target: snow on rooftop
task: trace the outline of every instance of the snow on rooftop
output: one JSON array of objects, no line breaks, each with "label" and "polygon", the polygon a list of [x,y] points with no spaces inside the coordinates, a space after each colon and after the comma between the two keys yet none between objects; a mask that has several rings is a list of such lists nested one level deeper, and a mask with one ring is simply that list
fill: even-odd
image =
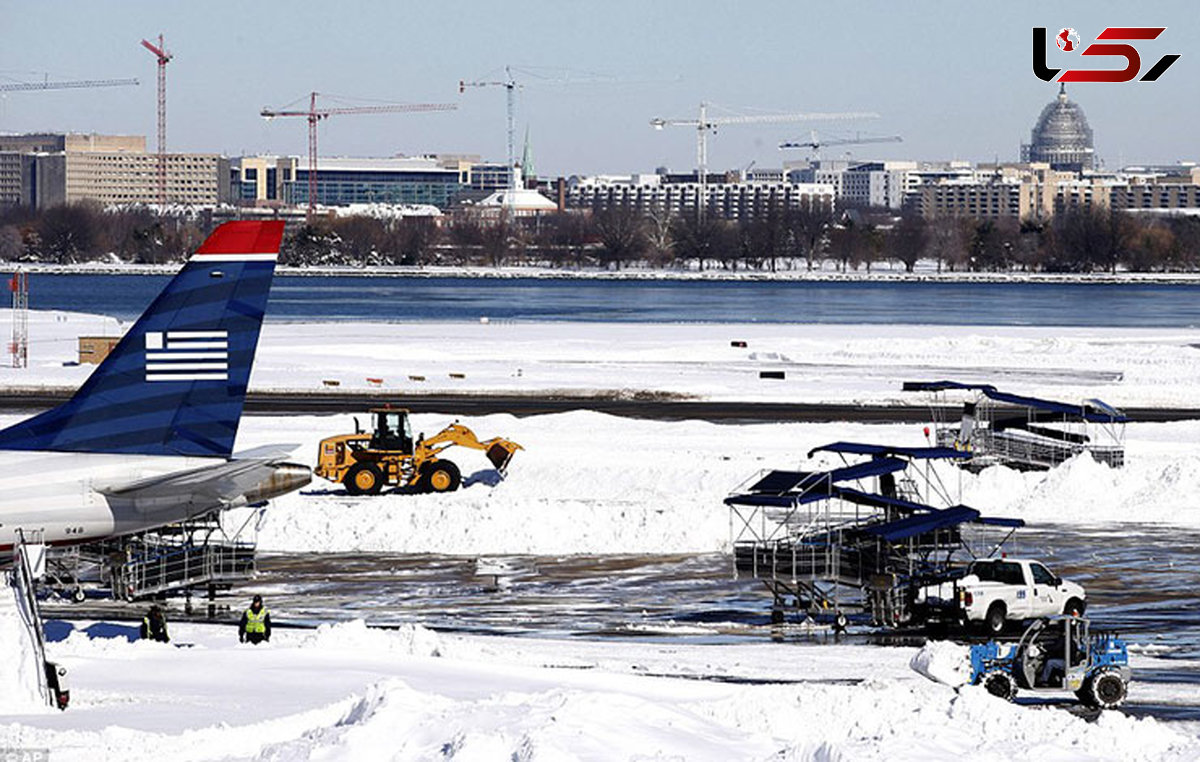
[{"label": "snow on rooftop", "polygon": [[477,207],[502,207],[511,208],[521,211],[557,211],[557,204],[535,190],[522,188],[499,190],[489,195],[477,203]]}]

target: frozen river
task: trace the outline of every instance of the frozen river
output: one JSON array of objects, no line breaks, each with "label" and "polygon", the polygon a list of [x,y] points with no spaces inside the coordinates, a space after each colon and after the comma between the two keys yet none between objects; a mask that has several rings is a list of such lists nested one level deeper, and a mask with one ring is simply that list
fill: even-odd
[{"label": "frozen river", "polygon": [[[511,278],[398,277],[313,276],[275,278],[267,311],[267,321],[477,321],[482,315],[495,319],[548,322],[745,323],[818,323],[1122,327],[1194,327],[1200,324],[1200,284],[1175,284],[892,282],[682,281]],[[168,276],[34,273],[30,278],[30,307],[42,310],[87,311],[129,320],[141,313],[167,281]]]}]

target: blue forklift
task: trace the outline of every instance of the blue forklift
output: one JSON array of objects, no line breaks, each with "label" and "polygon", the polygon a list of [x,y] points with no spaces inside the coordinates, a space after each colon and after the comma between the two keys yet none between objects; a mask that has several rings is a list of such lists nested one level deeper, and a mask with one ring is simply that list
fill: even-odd
[{"label": "blue forklift", "polygon": [[1072,691],[1085,706],[1101,709],[1116,709],[1125,701],[1131,674],[1126,643],[1113,633],[1090,634],[1090,621],[1081,617],[1063,615],[1035,620],[1025,631],[1017,643],[1002,643],[994,640],[971,646],[972,684],[981,685],[992,695],[1011,701],[1016,697],[1018,690],[1043,691]]}]

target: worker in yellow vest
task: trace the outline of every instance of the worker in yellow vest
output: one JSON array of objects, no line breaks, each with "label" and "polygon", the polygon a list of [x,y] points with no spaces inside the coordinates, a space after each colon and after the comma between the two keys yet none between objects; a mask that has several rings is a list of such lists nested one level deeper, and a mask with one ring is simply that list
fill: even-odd
[{"label": "worker in yellow vest", "polygon": [[170,641],[165,616],[160,606],[152,605],[139,628],[140,639],[150,639],[165,643]]},{"label": "worker in yellow vest", "polygon": [[271,633],[271,623],[269,613],[264,607],[261,595],[255,595],[249,608],[244,611],[239,624],[239,641],[244,642],[248,641],[253,644],[269,641]]}]

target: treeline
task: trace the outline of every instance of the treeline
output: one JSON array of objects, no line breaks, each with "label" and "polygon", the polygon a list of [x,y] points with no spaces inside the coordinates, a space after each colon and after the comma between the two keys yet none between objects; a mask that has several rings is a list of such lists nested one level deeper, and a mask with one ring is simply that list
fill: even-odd
[{"label": "treeline", "polygon": [[[821,268],[868,271],[882,263],[912,271],[919,260],[935,263],[938,271],[1110,272],[1122,270],[1149,272],[1200,270],[1200,217],[1135,215],[1105,210],[1070,209],[1045,223],[944,218],[931,220],[881,209],[812,209],[772,208],[752,219],[741,221],[639,212],[626,208],[567,212],[532,218],[483,218],[473,215],[453,215],[437,220],[430,218],[329,217],[289,228],[281,254],[281,263],[298,266],[538,266],[569,269],[673,268],[774,271]],[[34,212],[11,209],[0,213],[0,260],[65,264],[106,260],[139,263],[162,263],[183,260],[215,226],[210,214],[158,215],[146,209],[106,210],[95,204],[80,203]]]}]

